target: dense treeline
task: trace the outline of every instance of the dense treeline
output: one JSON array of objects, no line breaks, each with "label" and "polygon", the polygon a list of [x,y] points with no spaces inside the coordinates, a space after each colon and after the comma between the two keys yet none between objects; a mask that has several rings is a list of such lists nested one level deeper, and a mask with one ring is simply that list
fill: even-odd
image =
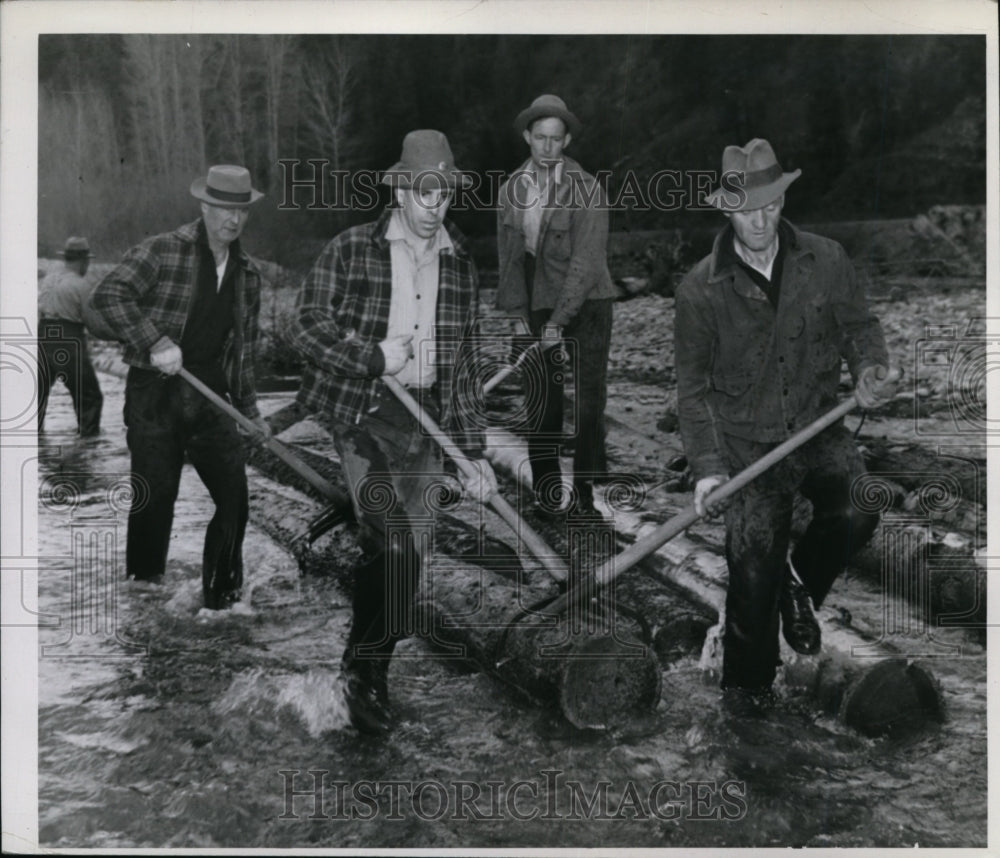
[{"label": "dense treeline", "polygon": [[[251,221],[250,236],[259,255],[296,263],[304,240],[324,237],[369,213],[341,209],[278,211],[283,192],[282,160],[326,159],[330,170],[383,170],[397,159],[402,135],[416,127],[437,127],[449,134],[459,167],[477,171],[512,170],[525,158],[525,148],[510,123],[539,92],[558,92],[585,123],[569,151],[591,170],[610,170],[609,193],[620,205],[613,215],[613,230],[703,225],[706,214],[689,211],[691,171],[716,171],[724,145],[766,135],[773,143],[786,169],[803,168],[789,211],[807,220],[908,216],[937,203],[980,203],[985,201],[985,41],[977,36],[533,36],[43,35],[39,47],[39,250],[52,250],[70,233],[87,233],[99,254],[109,259],[140,238],[195,216],[187,185],[209,162],[244,162],[268,196]],[[490,235],[494,215],[476,204],[489,202],[489,184],[456,217],[471,234]],[[661,174],[665,170],[686,171],[680,179]]]}]

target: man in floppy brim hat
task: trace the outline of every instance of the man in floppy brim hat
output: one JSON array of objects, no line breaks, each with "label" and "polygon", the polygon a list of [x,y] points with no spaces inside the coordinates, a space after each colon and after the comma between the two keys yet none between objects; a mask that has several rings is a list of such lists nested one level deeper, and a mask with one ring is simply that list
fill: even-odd
[{"label": "man in floppy brim hat", "polygon": [[[785,192],[802,171],[784,172],[768,140],[755,139],[743,146],[728,146],[723,153],[721,187],[707,198],[730,222],[715,240],[712,252],[689,272],[677,290],[675,306],[675,352],[680,430],[695,483],[695,508],[701,515],[719,512],[705,500],[716,487],[837,405],[842,361],[847,360],[860,406],[873,409],[893,399],[899,371],[890,371],[884,336],[844,249],[834,241],[798,229],[781,217]],[[725,703],[744,712],[769,700],[779,658],[778,617],[785,640],[797,653],[814,654],[821,648],[821,633],[811,609],[822,602],[850,556],[872,536],[879,516],[859,510],[851,501],[851,486],[866,470],[849,431],[836,423],[738,493],[726,509],[728,579],[722,679]],[[814,520],[790,552],[791,515],[797,490],[812,502]]]},{"label": "man in floppy brim hat", "polygon": [[92,255],[87,238],[74,236],[67,239],[61,253],[63,264],[50,270],[38,286],[39,327],[38,340],[38,432],[43,431],[49,395],[56,379],[61,377],[71,396],[79,432],[82,438],[99,434],[103,399],[96,373],[89,356],[87,341],[87,304],[94,286],[86,276]]},{"label": "man in floppy brim hat", "polygon": [[469,187],[473,178],[456,167],[451,148],[446,136],[440,131],[428,129],[410,131],[404,138],[400,159],[382,175],[382,183],[397,188],[412,188],[416,183],[421,189],[432,187],[454,188],[458,186]]},{"label": "man in floppy brim hat", "polygon": [[165,573],[175,501],[185,455],[192,461],[215,502],[215,513],[206,531],[202,571],[204,604],[211,609],[225,608],[241,598],[243,579],[242,546],[248,514],[248,493],[242,437],[234,420],[220,411],[177,374],[184,367],[256,424],[255,441],[265,441],[271,431],[257,409],[254,370],[254,352],[259,326],[261,277],[239,242],[251,207],[264,196],[253,188],[249,171],[240,165],[216,165],[191,183],[190,194],[201,203],[201,218],[169,232],[154,236],[129,250],[119,265],[105,277],[94,292],[92,307],[124,346],[124,360],[131,366],[126,382],[126,419],[134,496],[147,498],[145,504],[135,504],[129,514],[126,553],[126,576],[134,580],[160,581]]},{"label": "man in floppy brim hat", "polygon": [[[404,139],[401,157],[382,180],[393,187],[393,203],[376,220],[347,229],[327,244],[302,285],[289,335],[306,359],[298,400],[332,434],[354,504],[364,558],[355,569],[352,622],[342,657],[349,717],[356,730],[377,735],[390,729],[392,720],[388,691],[389,664],[397,642],[415,631],[414,596],[431,538],[436,509],[429,499],[440,495],[441,451],[380,379],[389,375],[405,387],[455,440],[477,468],[476,478],[461,477],[464,488],[480,504],[496,489],[495,476],[483,457],[484,440],[470,393],[477,361],[473,349],[477,303],[477,270],[461,233],[446,217],[455,185],[460,179],[446,136],[438,130],[411,131]],[[395,503],[371,504],[372,477],[382,485],[390,483]]]},{"label": "man in floppy brim hat", "polygon": [[[597,523],[598,513],[594,504],[594,484],[605,478],[607,469],[605,419],[607,376],[615,290],[607,263],[609,212],[606,197],[596,179],[565,153],[581,123],[558,96],[544,93],[518,114],[514,124],[528,147],[529,157],[500,189],[497,228],[499,271],[496,304],[541,342],[531,359],[541,364],[533,375],[540,385],[528,398],[535,409],[529,420],[528,447],[536,514],[545,519],[560,517],[565,512],[580,520],[587,518]],[[558,446],[563,427],[565,365],[561,343],[574,368],[576,423],[572,476],[573,492],[566,504]]]},{"label": "man in floppy brim hat", "polygon": [[568,108],[562,98],[552,94],[543,94],[534,99],[530,106],[521,111],[515,119],[514,126],[518,132],[529,130],[533,122],[542,118],[555,117],[563,120],[568,134],[577,134],[581,128],[581,124],[578,118]]}]

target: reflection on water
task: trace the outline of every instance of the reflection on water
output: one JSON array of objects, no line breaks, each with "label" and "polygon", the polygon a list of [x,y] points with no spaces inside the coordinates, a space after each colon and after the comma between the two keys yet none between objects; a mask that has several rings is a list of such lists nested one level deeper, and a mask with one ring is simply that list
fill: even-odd
[{"label": "reflection on water", "polygon": [[[716,682],[689,656],[664,669],[664,697],[653,716],[602,734],[575,730],[550,712],[518,703],[486,676],[432,655],[421,641],[405,641],[389,675],[398,726],[384,742],[363,738],[348,727],[338,662],[350,614],[344,595],[327,578],[300,578],[295,560],[253,526],[245,543],[250,593],[235,610],[214,614],[201,610],[200,553],[210,502],[196,476],[185,471],[165,584],[130,586],[121,581],[125,514],[108,501],[129,466],[123,436],[111,417],[120,412],[121,383],[102,375],[107,400],[104,436],[96,442],[66,444],[41,454],[39,532],[42,553],[51,558],[39,580],[39,608],[60,622],[41,627],[39,674],[39,819],[42,844],[51,847],[532,847],[863,846],[983,846],[986,835],[985,659],[981,654],[936,663],[950,719],[942,728],[896,742],[863,738],[820,712],[806,699],[789,698],[764,718],[737,721],[722,714]],[[117,538],[103,570],[80,569],[73,557],[102,557],[86,548],[89,533]],[[55,393],[50,405],[49,426],[72,426],[67,397]],[[52,477],[75,483],[75,494],[60,498]]]}]

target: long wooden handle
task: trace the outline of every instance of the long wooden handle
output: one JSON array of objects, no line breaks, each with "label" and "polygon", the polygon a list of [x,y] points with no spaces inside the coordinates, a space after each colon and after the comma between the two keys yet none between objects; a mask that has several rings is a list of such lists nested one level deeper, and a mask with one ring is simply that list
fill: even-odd
[{"label": "long wooden handle", "polygon": [[[737,492],[799,447],[849,413],[857,404],[856,398],[852,396],[792,436],[709,494],[706,500],[707,506],[721,501]],[[684,531],[702,517],[691,507],[668,520],[619,554],[606,561],[594,571],[594,583],[598,589],[608,586],[614,579]],[[544,608],[546,613],[559,614],[567,607],[572,594],[565,594]]]},{"label": "long wooden handle", "polygon": [[[347,504],[349,500],[343,491],[339,489],[301,460],[275,438],[270,437],[262,445],[269,450],[330,500],[336,503]],[[260,430],[253,421],[245,416],[190,372],[182,367],[178,374],[188,383],[217,407],[249,432],[255,433]]]},{"label": "long wooden handle", "polygon": [[516,360],[511,364],[504,367],[483,384],[483,393],[488,394],[505,379],[519,368],[529,354],[540,346],[540,341],[536,341],[527,348],[523,350]]},{"label": "long wooden handle", "polygon": [[[565,566],[555,553],[544,541],[498,493],[494,492],[489,501],[494,510],[509,524],[518,537],[557,582],[565,581],[568,574]],[[443,432],[399,381],[391,376],[383,376],[382,380],[388,388],[401,402],[427,432],[467,477],[475,477],[479,472],[455,443]]]}]

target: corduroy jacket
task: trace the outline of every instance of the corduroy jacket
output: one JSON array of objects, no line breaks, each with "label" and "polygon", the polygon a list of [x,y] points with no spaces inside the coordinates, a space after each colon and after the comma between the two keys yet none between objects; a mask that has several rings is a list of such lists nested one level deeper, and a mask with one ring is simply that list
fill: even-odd
[{"label": "corduroy jacket", "polygon": [[762,442],[781,442],[836,405],[842,359],[856,382],[865,366],[889,364],[880,322],[869,312],[864,291],[842,246],[832,240],[796,229],[784,221],[790,229],[781,231],[793,238],[785,256],[777,309],[739,264],[718,265],[721,241],[733,239],[730,226],[717,236],[712,253],[699,262],[685,277],[676,293],[675,338],[679,427],[694,479],[727,472],[719,441],[720,434]]}]

